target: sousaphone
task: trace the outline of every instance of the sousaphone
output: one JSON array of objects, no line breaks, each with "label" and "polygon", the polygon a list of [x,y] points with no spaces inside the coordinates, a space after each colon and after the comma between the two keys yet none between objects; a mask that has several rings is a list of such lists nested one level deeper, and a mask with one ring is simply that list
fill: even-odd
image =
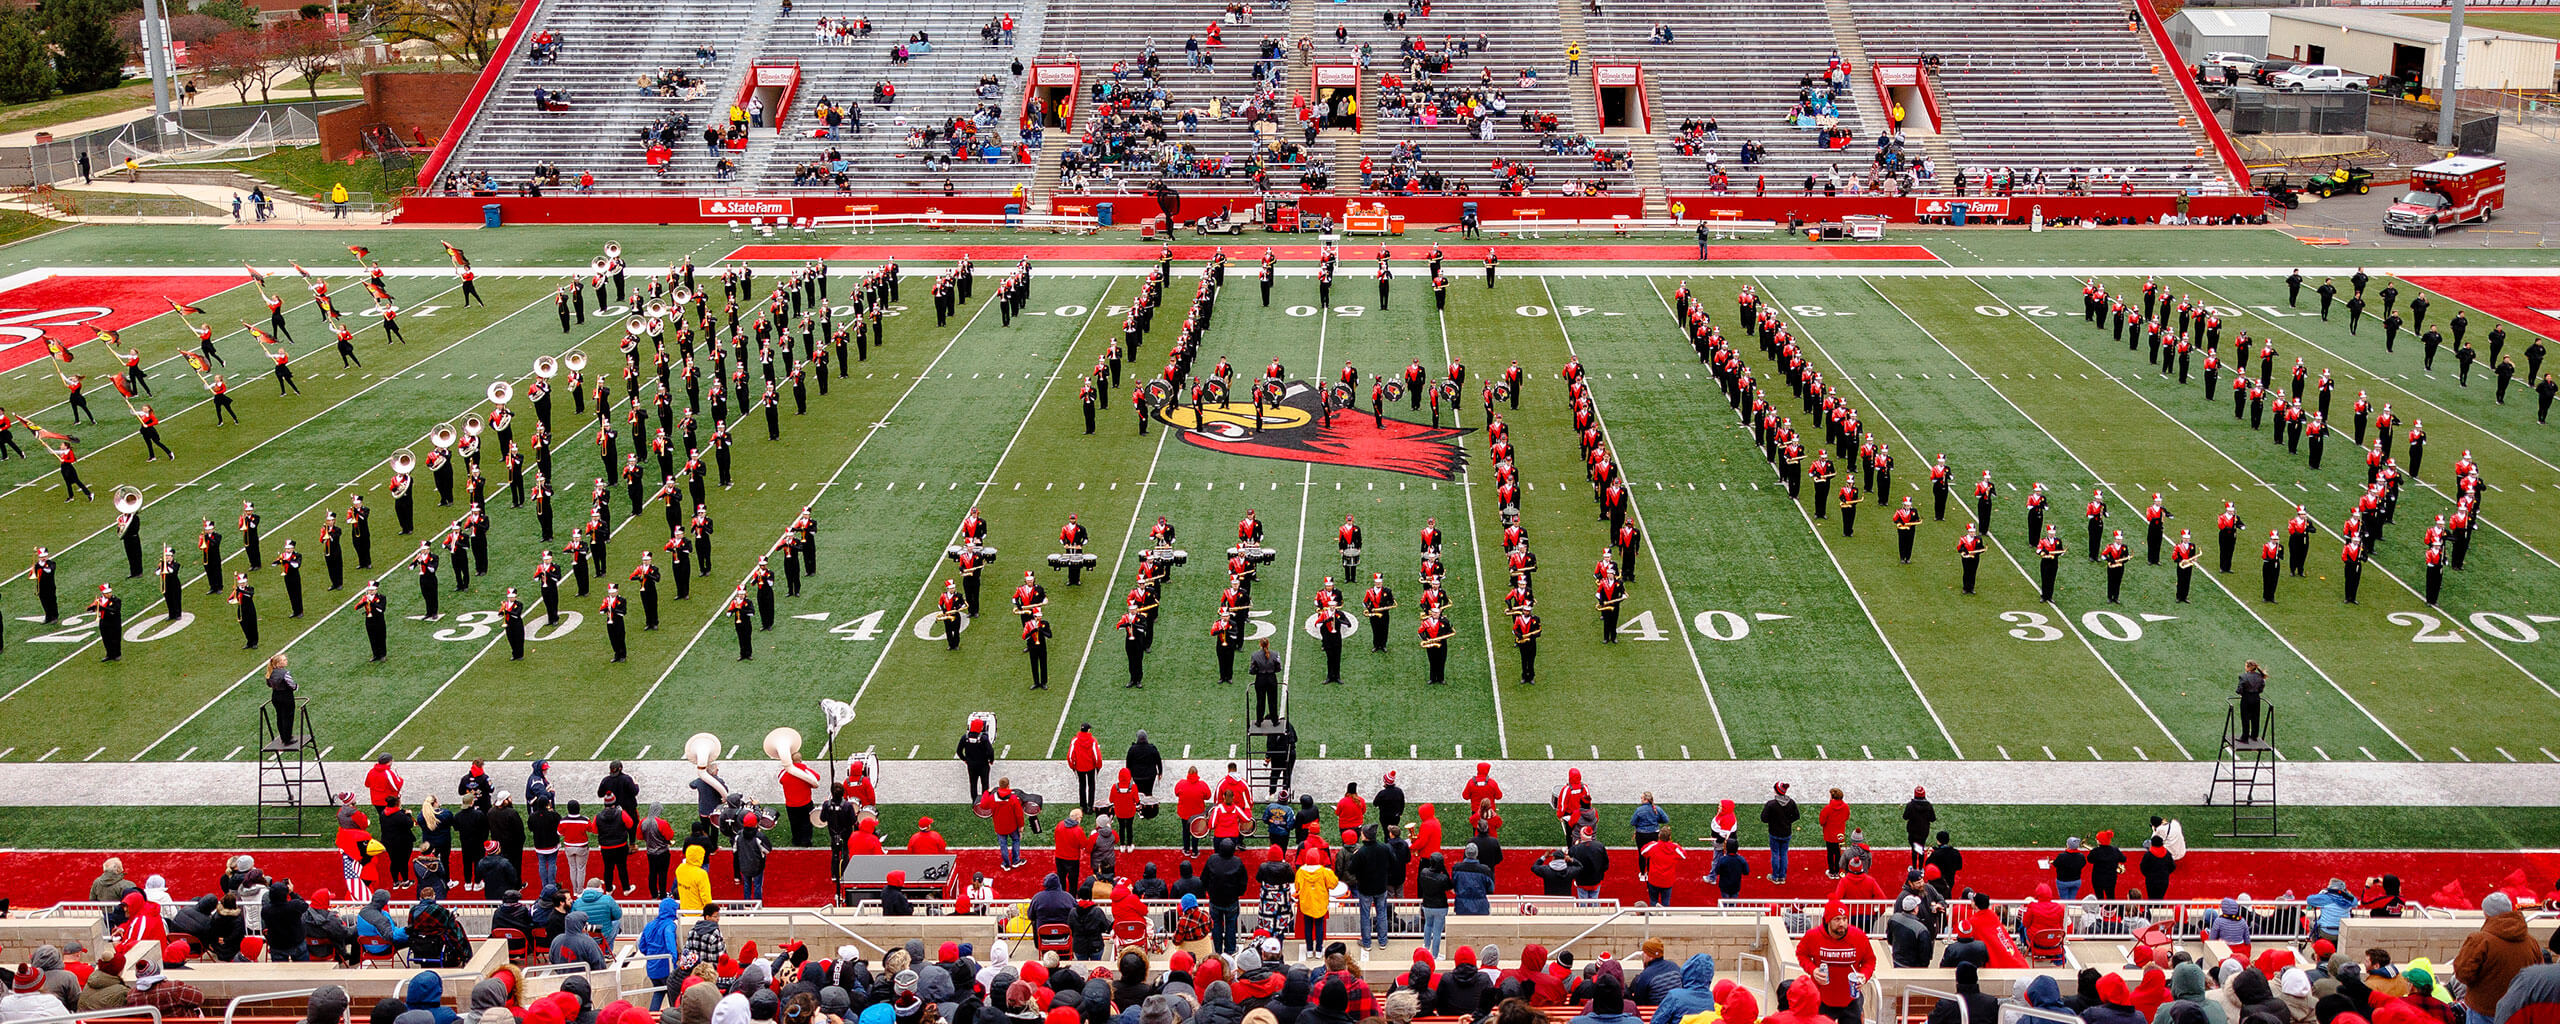
[{"label": "sousaphone", "polygon": [[504,406],[514,398],[514,387],[510,381],[498,381],[492,383],[487,390],[486,397],[493,405]]},{"label": "sousaphone", "polygon": [[455,427],[451,424],[443,424],[434,429],[429,436],[430,444],[436,448],[451,448],[458,442],[459,436]]},{"label": "sousaphone", "polygon": [[763,748],[767,755],[786,766],[799,760],[803,745],[802,735],[795,729],[790,727],[777,727],[769,732],[764,739]]},{"label": "sousaphone", "polygon": [[144,505],[144,497],[139,489],[130,485],[115,487],[112,493],[113,506],[121,513],[130,514],[137,512]]},{"label": "sousaphone", "polygon": [[533,363],[532,372],[537,377],[547,381],[556,377],[559,370],[559,360],[553,356],[537,356]]},{"label": "sousaphone", "polygon": [[396,474],[407,475],[413,472],[416,468],[417,460],[413,452],[407,449],[401,449],[393,454],[389,460],[389,464]]},{"label": "sousaphone", "polygon": [[706,732],[692,734],[684,744],[684,759],[699,769],[711,768],[718,760],[723,748],[720,740],[716,735]]}]

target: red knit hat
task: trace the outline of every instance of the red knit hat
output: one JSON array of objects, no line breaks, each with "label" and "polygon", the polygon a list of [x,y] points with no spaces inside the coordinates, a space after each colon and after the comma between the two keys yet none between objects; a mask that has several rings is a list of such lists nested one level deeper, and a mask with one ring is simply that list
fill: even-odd
[{"label": "red knit hat", "polygon": [[1455,963],[1461,965],[1475,965],[1478,961],[1477,954],[1472,947],[1461,945],[1454,954]]}]

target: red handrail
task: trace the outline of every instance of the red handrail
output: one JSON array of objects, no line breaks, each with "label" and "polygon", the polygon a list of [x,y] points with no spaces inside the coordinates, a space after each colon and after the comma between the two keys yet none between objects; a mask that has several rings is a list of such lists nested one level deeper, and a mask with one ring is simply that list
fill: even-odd
[{"label": "red handrail", "polygon": [[2207,102],[2180,60],[2181,56],[2169,38],[2152,0],[2135,0],[2136,8],[2163,60],[2171,64],[2170,72],[2176,79],[2193,115],[2197,118],[2238,189],[2245,192],[2249,189],[2250,172],[2225,130],[2213,115]]},{"label": "red handrail", "polygon": [[423,192],[432,190],[434,182],[465,131],[494,88],[509,61],[513,60],[542,0],[523,0],[500,46],[485,65],[474,86],[446,131],[421,166],[416,185]]}]

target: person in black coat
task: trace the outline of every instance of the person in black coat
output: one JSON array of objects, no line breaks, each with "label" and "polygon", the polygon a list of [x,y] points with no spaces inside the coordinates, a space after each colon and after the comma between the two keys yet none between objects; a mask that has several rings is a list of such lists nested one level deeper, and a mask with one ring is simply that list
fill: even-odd
[{"label": "person in black coat", "polygon": [[1112,923],[1108,911],[1088,896],[1079,899],[1069,923],[1072,931],[1075,959],[1090,961],[1101,959],[1111,932]]},{"label": "person in black coat", "polygon": [[492,894],[510,893],[519,889],[521,885],[517,861],[505,854],[503,847],[495,839],[483,842],[483,852],[476,864],[475,874],[481,887]]},{"label": "person in black coat", "polygon": [[279,962],[298,962],[308,960],[302,922],[309,905],[294,892],[290,880],[279,879],[269,886],[261,916],[263,932],[272,959]]},{"label": "person in black coat", "polygon": [[[498,843],[500,852],[510,864],[522,864],[526,840],[526,831],[524,818],[508,794],[501,793],[487,815],[489,839]],[[483,889],[494,891],[498,887],[483,878]],[[518,874],[511,874],[509,878],[517,878]]]},{"label": "person in black coat", "polygon": [[1156,783],[1161,778],[1163,770],[1163,759],[1158,749],[1148,738],[1145,730],[1139,730],[1125,755],[1124,766],[1130,774],[1132,783],[1142,794],[1153,796]]},{"label": "person in black coat", "polygon": [[1542,881],[1542,895],[1553,897],[1570,896],[1579,868],[1567,849],[1559,848],[1544,856],[1533,864],[1531,870]]},{"label": "person in black coat", "polygon": [[1581,831],[1579,840],[1568,851],[1578,868],[1574,881],[1577,894],[1591,899],[1603,885],[1609,866],[1608,850],[1597,838],[1593,830],[1586,828]]},{"label": "person in black coat", "polygon": [[476,890],[482,888],[477,870],[488,836],[488,823],[486,813],[477,802],[465,800],[453,814],[452,826],[463,865],[463,889]]},{"label": "person in black coat", "polygon": [[2118,879],[2128,861],[2123,852],[2112,844],[2113,830],[2104,830],[2096,834],[2097,845],[2088,853],[2089,876],[2092,890],[2101,900],[2117,899]]},{"label": "person in black coat", "polygon": [[1939,1001],[1930,1013],[1927,1024],[1964,1024],[1968,1021],[1997,1020],[2000,1015],[2000,1000],[1980,991],[1979,969],[1974,963],[1966,962],[1957,965],[1955,976],[1956,998]]}]

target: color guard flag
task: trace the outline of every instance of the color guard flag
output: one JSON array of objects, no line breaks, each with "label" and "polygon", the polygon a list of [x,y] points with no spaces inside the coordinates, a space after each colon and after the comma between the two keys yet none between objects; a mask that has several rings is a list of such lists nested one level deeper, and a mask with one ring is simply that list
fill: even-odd
[{"label": "color guard flag", "polygon": [[452,262],[457,266],[468,269],[470,265],[468,260],[463,251],[449,243],[439,242]]},{"label": "color guard flag", "polygon": [[243,262],[242,266],[249,276],[262,285],[266,280],[268,276]]},{"label": "color guard flag", "polygon": [[366,246],[350,244],[347,248],[360,260],[365,259],[369,257],[369,250]]},{"label": "color guard flag", "polygon": [[73,357],[69,349],[58,340],[48,337],[45,341],[46,350],[59,361],[66,362],[72,361]]},{"label": "color guard flag", "polygon": [[182,353],[186,361],[193,371],[199,374],[210,373],[210,366],[199,352],[190,350]]},{"label": "color guard flag", "polygon": [[184,315],[199,315],[203,313],[203,309],[197,306],[172,299],[167,299],[174,311]]},{"label": "color guard flag", "polygon": [[262,330],[244,321],[241,325],[250,332],[256,341],[265,346],[271,346],[279,344],[273,337]]},{"label": "color guard flag", "polygon": [[120,395],[128,399],[135,396],[135,392],[128,377],[123,374],[116,374],[111,377],[111,382]]}]

